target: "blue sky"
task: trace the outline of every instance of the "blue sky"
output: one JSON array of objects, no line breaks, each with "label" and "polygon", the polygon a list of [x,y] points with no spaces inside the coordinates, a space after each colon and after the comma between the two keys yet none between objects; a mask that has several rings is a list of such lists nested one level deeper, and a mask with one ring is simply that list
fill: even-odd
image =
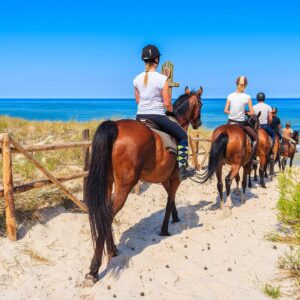
[{"label": "blue sky", "polygon": [[171,60],[175,65],[175,81],[180,82],[181,87],[174,90],[174,97],[183,92],[184,85],[188,85],[192,88],[204,87],[204,97],[226,97],[235,87],[234,83],[237,76],[242,74],[247,76],[249,81],[248,92],[253,96],[259,91],[263,91],[270,97],[300,97],[300,23],[299,19],[300,3],[288,0],[280,2],[256,0],[248,1],[112,1],[47,1],[8,1],[0,0],[0,97],[43,98],[74,97],[78,98],[133,97],[132,80],[137,73],[143,71],[143,64],[139,57],[142,47],[148,43],[154,43],[159,47],[163,55],[161,60]]}]

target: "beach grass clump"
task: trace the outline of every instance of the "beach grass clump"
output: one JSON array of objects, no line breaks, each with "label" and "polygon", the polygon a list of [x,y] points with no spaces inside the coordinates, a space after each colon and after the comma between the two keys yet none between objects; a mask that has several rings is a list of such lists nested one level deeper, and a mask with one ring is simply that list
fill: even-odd
[{"label": "beach grass clump", "polygon": [[281,295],[280,288],[279,286],[274,286],[270,284],[265,284],[263,288],[263,291],[265,295],[274,299],[278,299]]},{"label": "beach grass clump", "polygon": [[279,187],[279,199],[277,204],[278,212],[278,219],[291,229],[298,242],[300,242],[300,171],[296,169],[290,169],[280,175],[278,179]]}]

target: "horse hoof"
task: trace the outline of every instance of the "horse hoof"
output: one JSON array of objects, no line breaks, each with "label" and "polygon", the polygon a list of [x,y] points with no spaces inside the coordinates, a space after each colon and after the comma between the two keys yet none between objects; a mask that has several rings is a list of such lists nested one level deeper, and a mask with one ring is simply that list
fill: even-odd
[{"label": "horse hoof", "polygon": [[266,189],[267,188],[265,184],[261,184],[261,187]]},{"label": "horse hoof", "polygon": [[173,224],[181,221],[180,220],[179,218],[176,218],[172,220],[172,222]]},{"label": "horse hoof", "polygon": [[161,231],[159,235],[162,236],[171,236],[169,232],[167,231],[165,232]]},{"label": "horse hoof", "polygon": [[88,286],[90,283],[91,285],[96,283],[98,280],[99,279],[95,276],[89,273],[87,275],[86,273],[85,279],[86,279],[84,284],[86,285],[84,286]]}]

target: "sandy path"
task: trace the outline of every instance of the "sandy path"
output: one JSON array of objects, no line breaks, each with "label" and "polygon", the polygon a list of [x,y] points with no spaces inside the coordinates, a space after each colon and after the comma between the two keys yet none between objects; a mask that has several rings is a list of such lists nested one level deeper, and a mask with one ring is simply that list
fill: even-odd
[{"label": "sandy path", "polygon": [[[264,235],[272,230],[276,223],[276,219],[274,207],[277,199],[276,182],[267,182],[268,190],[255,187],[248,191],[246,204],[240,205],[237,201],[229,217],[223,219],[223,214],[214,204],[217,196],[215,180],[202,186],[187,180],[180,187],[177,196],[177,201],[180,223],[170,224],[169,230],[172,236],[165,238],[158,236],[163,217],[166,201],[166,194],[161,185],[151,185],[139,196],[131,194],[114,225],[116,243],[119,250],[119,256],[112,259],[106,269],[106,259],[100,271],[101,280],[92,287],[83,286],[83,278],[88,269],[92,253],[92,246],[87,215],[79,213],[72,213],[60,208],[45,210],[42,215],[44,222],[35,224],[26,230],[21,230],[21,239],[15,243],[10,242],[4,238],[0,238],[0,299],[111,299],[116,297],[122,299],[144,298],[149,299],[266,299],[261,290],[263,284],[275,278],[278,272],[277,265],[277,257],[286,250],[286,246],[278,244],[273,249],[274,243],[264,240]],[[40,258],[31,258],[33,250]]]}]

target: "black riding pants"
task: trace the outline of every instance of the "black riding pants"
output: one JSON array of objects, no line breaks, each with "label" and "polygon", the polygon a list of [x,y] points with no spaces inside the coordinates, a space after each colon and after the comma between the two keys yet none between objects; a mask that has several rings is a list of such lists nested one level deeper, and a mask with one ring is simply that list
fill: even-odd
[{"label": "black riding pants", "polygon": [[187,134],[180,125],[176,122],[169,119],[166,115],[146,114],[140,114],[136,116],[136,120],[143,119],[147,119],[156,124],[162,131],[167,133],[174,137],[177,141],[177,142],[181,144],[183,143],[187,143]]}]

